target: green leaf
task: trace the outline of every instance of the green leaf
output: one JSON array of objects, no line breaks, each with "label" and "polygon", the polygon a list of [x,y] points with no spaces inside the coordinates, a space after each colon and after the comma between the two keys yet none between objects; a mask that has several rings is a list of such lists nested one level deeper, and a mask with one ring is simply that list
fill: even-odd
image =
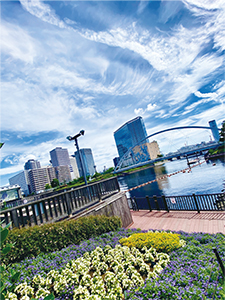
[{"label": "green leaf", "polygon": [[15,282],[17,281],[20,276],[20,272],[16,272],[11,278],[12,281]]},{"label": "green leaf", "polygon": [[0,266],[0,272],[1,274],[4,270],[5,271],[6,268],[4,266]]},{"label": "green leaf", "polygon": [[46,300],[54,300],[55,298],[53,294],[51,294],[47,296],[43,299]]},{"label": "green leaf", "polygon": [[7,229],[11,226],[11,222],[7,224],[4,228],[5,229]]},{"label": "green leaf", "polygon": [[10,244],[7,244],[6,247],[5,246],[2,250],[2,253],[5,255],[10,252],[11,248],[12,248]]},{"label": "green leaf", "polygon": [[0,293],[1,297],[0,298],[2,300],[5,300],[5,296],[1,291],[1,295]]},{"label": "green leaf", "polygon": [[9,229],[5,228],[1,231],[0,232],[0,236],[1,244],[5,241],[8,235],[8,230]]},{"label": "green leaf", "polygon": [[0,293],[2,293],[4,291],[5,287],[3,283],[2,282],[0,289]]}]

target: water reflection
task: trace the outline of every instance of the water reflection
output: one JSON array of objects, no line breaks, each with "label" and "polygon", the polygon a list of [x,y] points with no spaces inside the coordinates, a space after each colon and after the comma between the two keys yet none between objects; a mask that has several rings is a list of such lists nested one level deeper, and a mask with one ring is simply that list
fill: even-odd
[{"label": "water reflection", "polygon": [[[118,178],[121,188],[124,191],[150,181],[158,179],[158,180],[149,184],[133,190],[126,194],[129,197],[144,197],[147,195],[151,196],[156,195],[164,195],[169,196],[182,195],[201,194],[220,193],[223,187],[223,180],[225,179],[224,172],[225,164],[223,159],[219,159],[205,163],[203,156],[200,162],[203,164],[193,167],[189,172],[186,160],[178,160],[171,162],[167,162],[163,164],[149,167],[149,168],[123,176],[119,177]],[[186,171],[178,173],[176,172],[186,169]],[[169,174],[174,174],[169,177]]]}]

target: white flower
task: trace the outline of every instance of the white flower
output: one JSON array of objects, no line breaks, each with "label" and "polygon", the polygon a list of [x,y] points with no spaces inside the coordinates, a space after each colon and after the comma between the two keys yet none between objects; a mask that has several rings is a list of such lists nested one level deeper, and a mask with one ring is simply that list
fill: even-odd
[{"label": "white flower", "polygon": [[43,298],[49,295],[50,293],[51,292],[47,290],[41,287],[40,287],[36,293],[36,298]]},{"label": "white flower", "polygon": [[5,299],[6,300],[17,300],[18,299],[16,294],[8,291],[7,292]]}]

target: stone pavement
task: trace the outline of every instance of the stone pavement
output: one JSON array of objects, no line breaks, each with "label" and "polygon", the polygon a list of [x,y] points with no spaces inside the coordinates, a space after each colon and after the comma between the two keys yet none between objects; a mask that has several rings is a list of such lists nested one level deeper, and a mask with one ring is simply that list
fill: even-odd
[{"label": "stone pavement", "polygon": [[177,231],[181,230],[189,233],[193,232],[216,233],[220,232],[225,234],[225,212],[222,211],[218,212],[217,211],[203,212],[198,213],[194,211],[170,211],[169,213],[164,211],[153,211],[141,210],[139,211],[130,211],[134,222],[128,228],[139,228],[143,230],[153,229],[157,230],[170,230]]}]

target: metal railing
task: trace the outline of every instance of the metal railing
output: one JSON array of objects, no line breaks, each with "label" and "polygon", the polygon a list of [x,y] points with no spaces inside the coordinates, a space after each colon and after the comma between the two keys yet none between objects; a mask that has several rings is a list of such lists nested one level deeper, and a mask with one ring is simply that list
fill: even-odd
[{"label": "metal railing", "polygon": [[191,194],[193,195],[171,196],[166,196],[162,195],[158,196],[154,195],[155,196],[149,196],[138,198],[134,197],[129,199],[129,204],[131,209],[135,210],[139,210],[143,209],[152,211],[153,210],[165,210],[169,212],[173,210],[188,211],[198,211],[199,214],[201,210],[202,211],[225,211],[225,193],[219,193],[215,194],[205,194],[199,195]]},{"label": "metal railing", "polygon": [[58,221],[66,218],[78,213],[82,210],[87,208],[99,202],[102,198],[115,192],[120,190],[118,182],[117,177],[114,177],[109,179],[94,183],[89,185],[71,189],[48,197],[4,210],[0,212],[0,217],[2,221],[3,219],[5,224],[12,222],[11,228],[16,227],[20,227],[36,225]]}]

